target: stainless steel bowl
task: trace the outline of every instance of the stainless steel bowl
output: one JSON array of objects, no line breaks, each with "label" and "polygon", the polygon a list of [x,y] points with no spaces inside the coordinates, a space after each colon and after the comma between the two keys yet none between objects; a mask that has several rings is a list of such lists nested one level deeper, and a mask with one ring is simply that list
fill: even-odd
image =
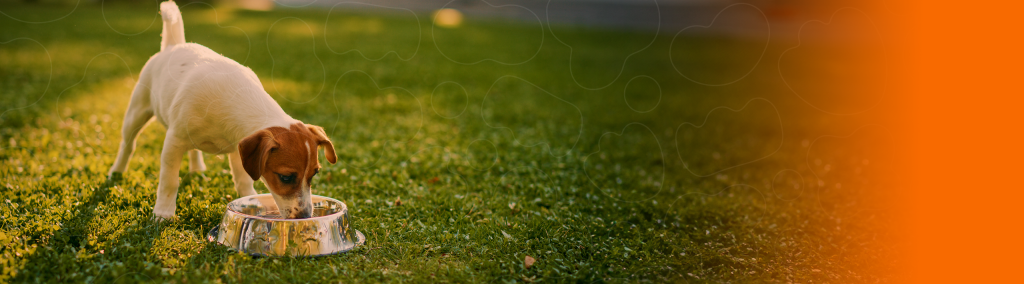
[{"label": "stainless steel bowl", "polygon": [[328,197],[313,195],[313,217],[305,219],[282,219],[273,197],[269,194],[260,194],[240,198],[230,202],[220,224],[208,234],[207,239],[249,254],[264,256],[320,256],[344,252],[363,244],[366,240],[362,233],[349,227],[349,219],[347,207],[343,202]]}]

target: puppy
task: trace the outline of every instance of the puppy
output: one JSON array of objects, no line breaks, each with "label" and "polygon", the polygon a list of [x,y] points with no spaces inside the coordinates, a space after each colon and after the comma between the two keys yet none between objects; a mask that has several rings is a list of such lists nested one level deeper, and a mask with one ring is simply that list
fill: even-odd
[{"label": "puppy", "polygon": [[154,214],[157,218],[174,218],[179,180],[178,175],[184,154],[188,152],[191,171],[205,171],[201,153],[227,154],[235,187],[240,197],[256,194],[252,183],[261,178],[270,190],[283,217],[290,218],[311,218],[312,208],[310,183],[319,170],[318,149],[324,147],[326,159],[333,164],[337,161],[332,142],[321,127],[303,123],[290,117],[265,91],[255,73],[250,69],[199,44],[185,43],[183,23],[179,9],[173,1],[161,2],[160,11],[163,23],[161,51],[150,58],[141,71],[139,80],[133,91],[124,120],[122,139],[117,157],[109,173],[111,177],[124,171],[134,151],[137,134],[154,119],[167,127],[160,159],[159,179]]}]

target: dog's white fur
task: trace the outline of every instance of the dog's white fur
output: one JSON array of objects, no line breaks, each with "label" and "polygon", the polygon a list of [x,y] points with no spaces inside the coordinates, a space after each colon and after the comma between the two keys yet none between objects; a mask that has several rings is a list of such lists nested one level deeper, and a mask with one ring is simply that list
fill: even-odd
[{"label": "dog's white fur", "polygon": [[[245,172],[238,150],[238,141],[259,130],[276,126],[287,128],[292,124],[301,122],[290,117],[265,91],[255,73],[250,69],[199,44],[185,43],[183,22],[177,6],[172,0],[160,4],[163,23],[161,51],[150,58],[143,68],[138,82],[133,91],[122,129],[122,139],[116,160],[110,171],[110,176],[124,171],[134,151],[136,136],[154,118],[167,128],[160,160],[159,182],[154,213],[159,218],[172,218],[175,214],[179,171],[184,153],[189,152],[190,171],[205,171],[201,152],[228,155],[235,188],[241,197],[256,194],[251,176]],[[278,203],[281,208],[293,207]],[[301,201],[297,199],[289,202],[297,203]]]}]

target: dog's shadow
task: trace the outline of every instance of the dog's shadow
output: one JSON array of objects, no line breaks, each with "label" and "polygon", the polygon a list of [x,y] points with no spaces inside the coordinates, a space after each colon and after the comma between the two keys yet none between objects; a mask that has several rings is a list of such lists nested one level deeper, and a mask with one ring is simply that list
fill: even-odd
[{"label": "dog's shadow", "polygon": [[[62,221],[62,226],[47,239],[35,241],[39,244],[34,251],[25,257],[12,282],[44,282],[91,281],[106,283],[133,283],[143,281],[161,282],[174,277],[173,270],[197,265],[202,266],[202,262],[222,261],[232,253],[225,247],[206,241],[206,233],[216,222],[210,213],[196,210],[181,212],[187,214],[175,219],[159,221],[153,218],[152,209],[145,201],[154,198],[149,194],[129,192],[141,187],[140,182],[118,173],[111,176],[87,197],[72,209],[73,215]],[[203,242],[192,242],[200,248],[191,247],[185,248],[191,252],[187,257],[174,259],[178,267],[168,267],[167,262],[158,255],[162,242],[170,245],[173,251],[181,246],[174,237],[163,236],[167,233],[183,234],[195,234]],[[195,173],[182,174],[182,195],[195,194],[194,187],[204,187],[208,184],[206,175]]]},{"label": "dog's shadow", "polygon": [[[58,281],[58,282],[82,280],[76,273],[93,276],[94,281],[113,282],[114,278],[105,279],[103,269],[107,264],[128,263],[138,260],[127,248],[119,245],[126,242],[129,237],[134,240],[128,244],[133,250],[148,250],[152,245],[152,237],[159,234],[160,224],[146,219],[137,219],[127,224],[110,224],[103,228],[115,228],[109,231],[124,231],[108,243],[113,244],[100,249],[98,242],[105,237],[92,226],[97,223],[123,221],[104,219],[105,207],[110,208],[112,204],[108,202],[112,194],[125,181],[121,175],[116,175],[94,190],[87,200],[74,207],[74,215],[64,221],[62,227],[53,233],[48,240],[42,241],[33,253],[25,258],[24,264],[17,273],[12,282]],[[101,271],[90,271],[94,266],[86,262],[106,262],[99,265]],[[96,256],[95,251],[103,252]]]}]

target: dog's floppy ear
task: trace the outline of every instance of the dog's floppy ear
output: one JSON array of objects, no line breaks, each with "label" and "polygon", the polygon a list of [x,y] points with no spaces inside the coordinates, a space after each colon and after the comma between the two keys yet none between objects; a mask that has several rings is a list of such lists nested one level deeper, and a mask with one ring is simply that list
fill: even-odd
[{"label": "dog's floppy ear", "polygon": [[254,181],[259,179],[271,150],[277,148],[278,144],[274,138],[274,134],[265,128],[241,140],[238,145],[239,154],[242,161],[243,167],[246,172]]},{"label": "dog's floppy ear", "polygon": [[327,159],[331,164],[335,164],[337,162],[337,158],[333,144],[328,137],[322,127],[310,124],[306,124],[307,128],[313,133],[316,139],[318,146],[323,146],[325,150],[325,155]]}]

